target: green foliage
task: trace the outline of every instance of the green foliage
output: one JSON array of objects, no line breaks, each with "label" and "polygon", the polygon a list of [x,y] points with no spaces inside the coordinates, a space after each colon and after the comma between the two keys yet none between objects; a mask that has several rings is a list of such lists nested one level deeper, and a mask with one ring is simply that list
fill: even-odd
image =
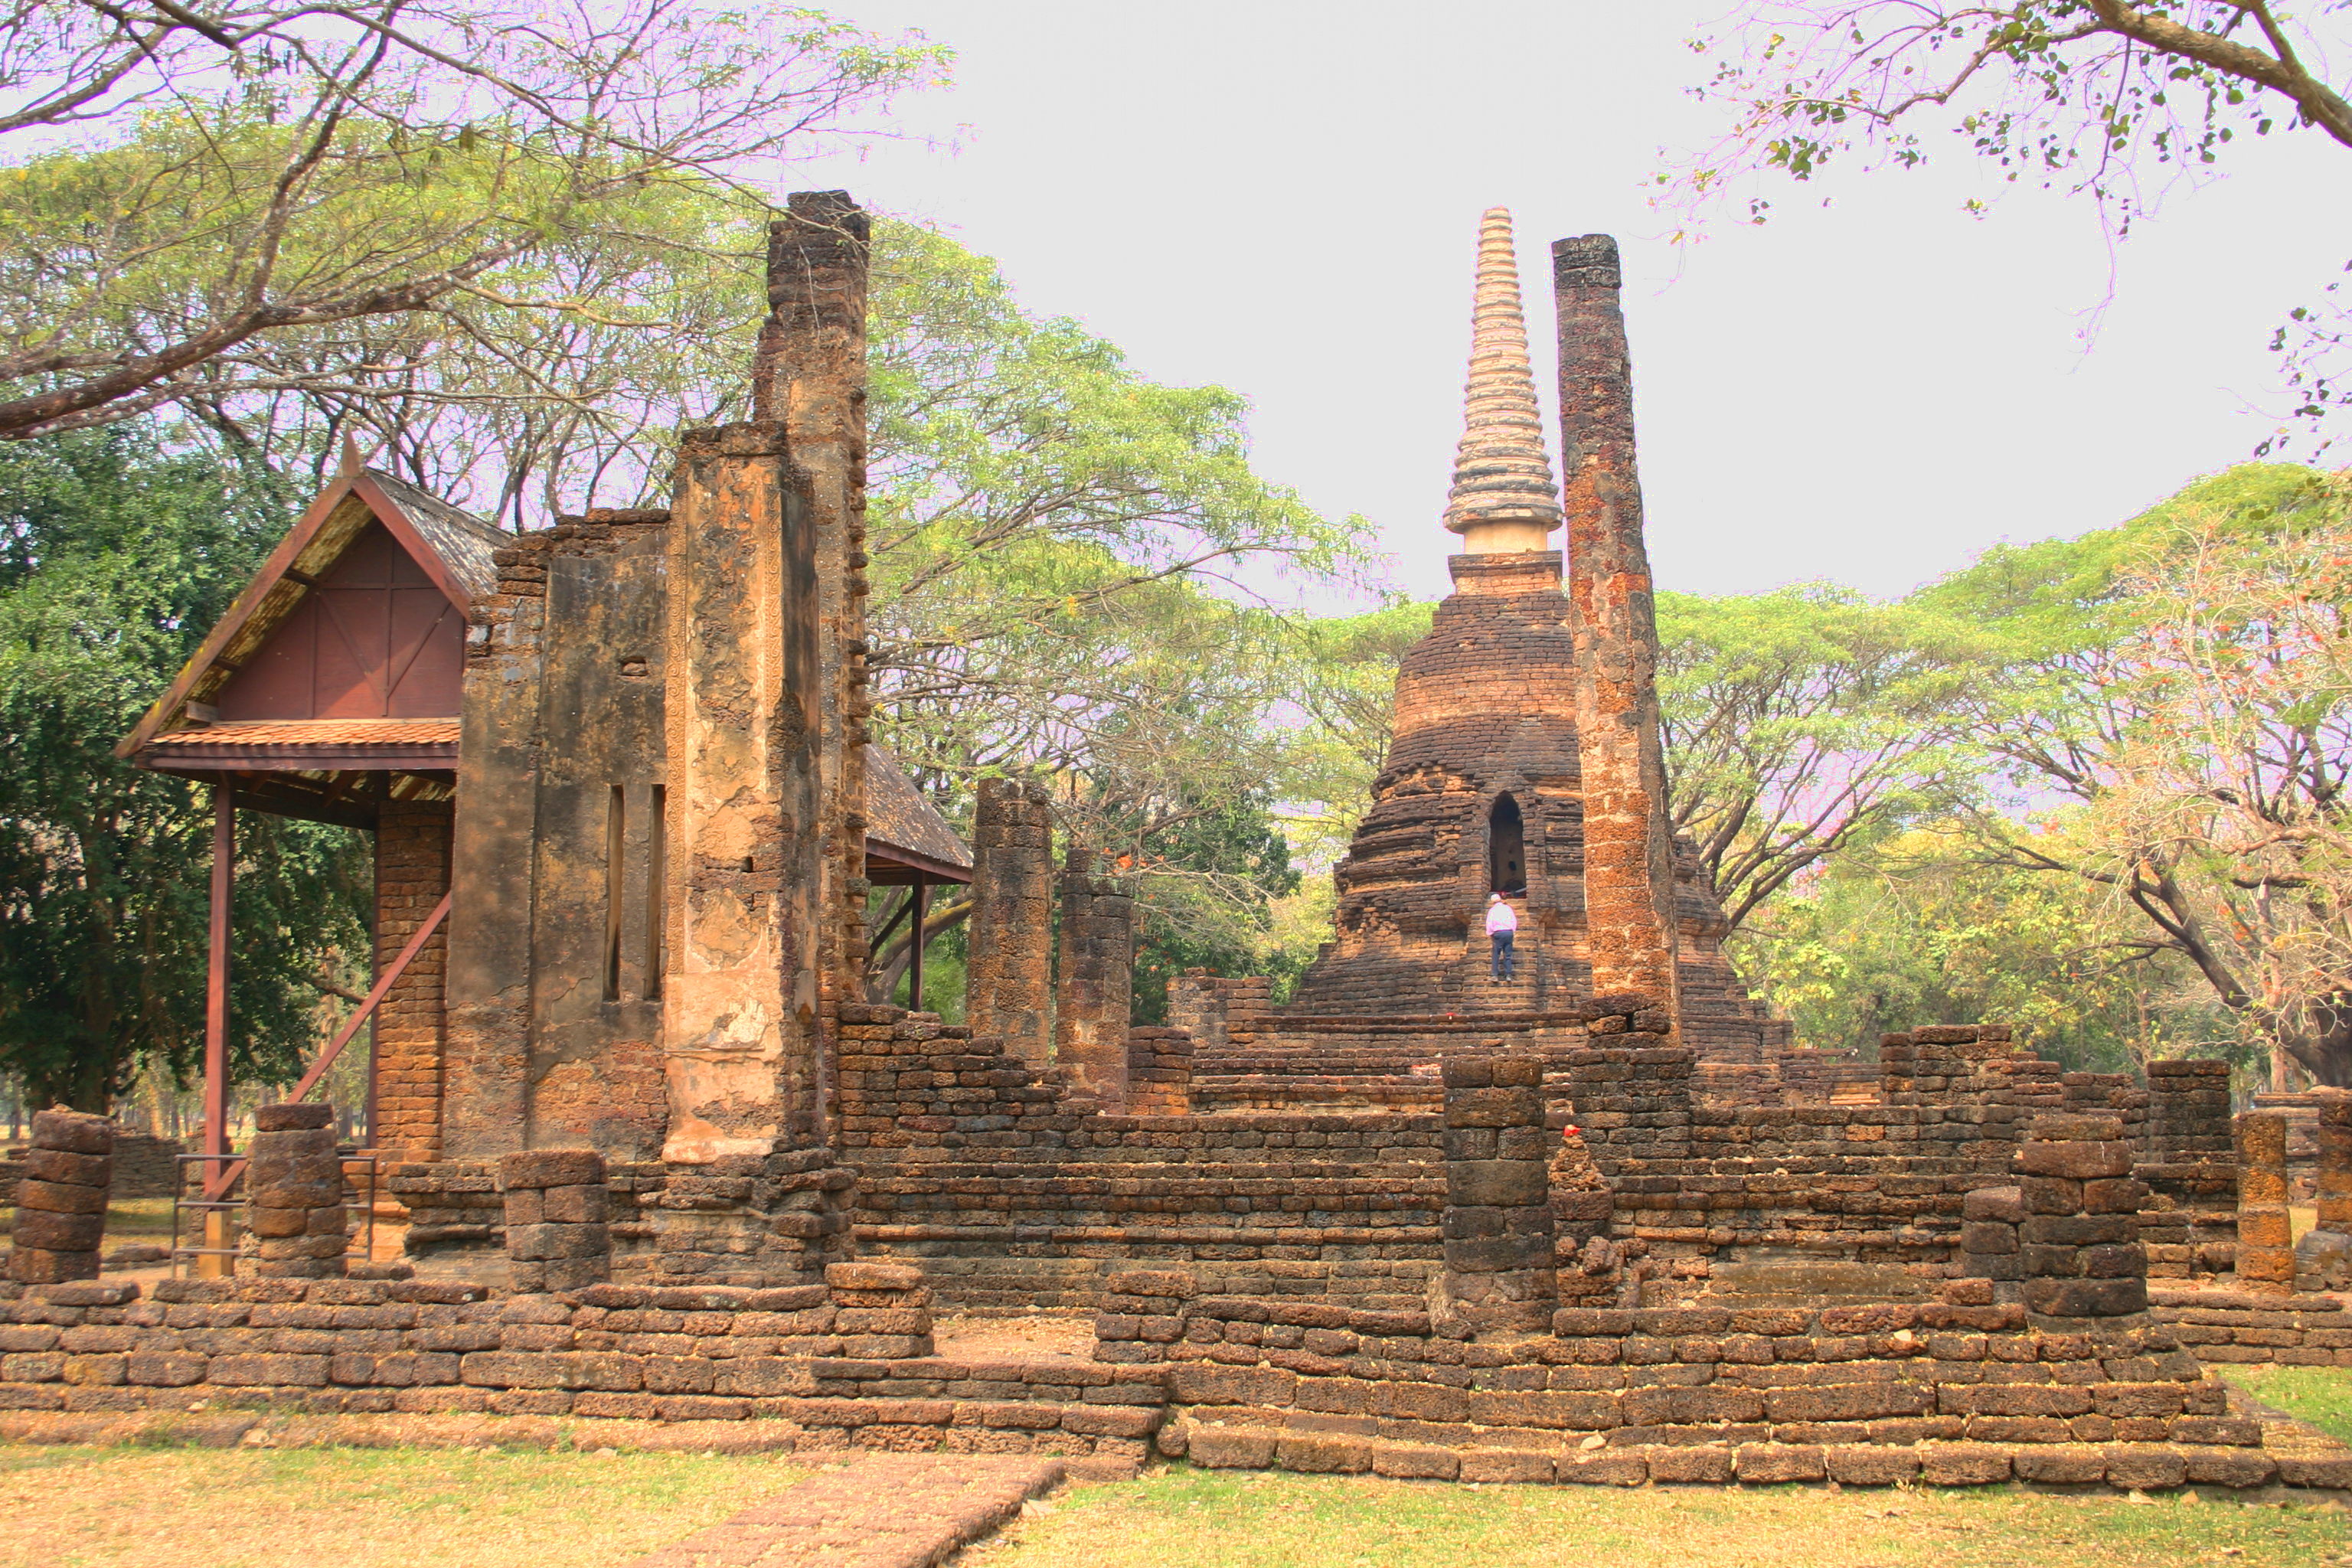
[{"label": "green foliage", "polygon": [[873,496],[868,513],[872,687],[878,735],[951,810],[977,776],[1020,772],[1048,778],[1065,839],[1125,860],[1142,886],[1148,1015],[1161,1006],[1166,973],[1187,963],[1249,967],[1267,928],[1267,903],[1294,886],[1287,850],[1267,816],[1272,801],[1320,797],[1329,751],[1299,708],[1322,678],[1319,645],[1297,618],[1262,604],[1246,585],[1283,574],[1325,583],[1355,570],[1366,549],[1361,520],[1328,520],[1249,468],[1242,399],[1222,387],[1168,387],[1135,373],[1117,349],[1069,321],[1024,311],[992,263],[929,231],[895,223],[877,226],[874,302]]},{"label": "green foliage", "polygon": [[[131,768],[110,750],[169,679],[282,531],[284,516],[267,480],[233,482],[203,458],[165,457],[137,426],[0,447],[0,1070],[22,1077],[36,1105],[56,1100],[98,1110],[151,1058],[184,1078],[201,1055],[211,810],[199,786]],[[232,1006],[239,1072],[282,1077],[314,1034],[320,991],[306,981],[335,954],[363,952],[364,873],[348,833],[242,814]]]},{"label": "green foliage", "polygon": [[1969,624],[1916,604],[1877,604],[1848,590],[1814,583],[1752,595],[1659,595],[1660,697],[1674,829],[1691,837],[1735,929],[1790,880],[1822,859],[1866,843],[1967,795],[1971,767],[1958,697],[1983,676],[1985,642]]},{"label": "green foliage", "polygon": [[1880,1034],[1927,1024],[2008,1023],[2030,1048],[2078,1070],[2116,1070],[2229,1041],[2233,1028],[2189,968],[2171,954],[2147,961],[2135,946],[2136,917],[2109,895],[2083,880],[2006,863],[1987,855],[1973,825],[1948,822],[1907,832],[1835,859],[1766,906],[1733,939],[1731,955],[1778,1012],[1794,1021],[1802,1044],[1874,1055]]}]

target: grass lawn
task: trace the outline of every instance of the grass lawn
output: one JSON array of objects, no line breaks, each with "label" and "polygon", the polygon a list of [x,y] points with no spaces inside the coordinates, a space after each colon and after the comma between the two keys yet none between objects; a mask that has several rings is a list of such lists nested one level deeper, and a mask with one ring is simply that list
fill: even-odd
[{"label": "grass lawn", "polygon": [[2345,1442],[2352,1442],[2352,1369],[2282,1366],[2229,1366],[2216,1370],[2257,1400],[2306,1421]]},{"label": "grass lawn", "polygon": [[1653,1489],[1484,1487],[1171,1468],[1130,1483],[1080,1488],[959,1560],[969,1568],[1549,1568],[1588,1563],[1614,1568],[2313,1568],[2352,1563],[2352,1518],[2338,1505],[2266,1506],[2165,1496],[2137,1504],[2116,1493],[2050,1494],[2011,1489]]},{"label": "grass lawn", "polygon": [[718,1521],[791,1485],[801,1473],[775,1458],[441,1450],[0,1447],[0,1568],[610,1568]]}]

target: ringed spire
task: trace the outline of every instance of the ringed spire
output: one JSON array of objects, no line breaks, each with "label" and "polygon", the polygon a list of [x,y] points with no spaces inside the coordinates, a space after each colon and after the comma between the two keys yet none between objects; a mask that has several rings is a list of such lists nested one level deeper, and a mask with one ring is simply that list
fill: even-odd
[{"label": "ringed spire", "polygon": [[1517,268],[1510,213],[1501,206],[1487,209],[1481,221],[1474,300],[1473,341],[1465,394],[1464,431],[1459,444],[1444,526],[1461,535],[1467,553],[1537,552],[1549,549],[1549,534],[1562,522],[1562,506],[1544,441],[1542,416],[1535,388]]}]

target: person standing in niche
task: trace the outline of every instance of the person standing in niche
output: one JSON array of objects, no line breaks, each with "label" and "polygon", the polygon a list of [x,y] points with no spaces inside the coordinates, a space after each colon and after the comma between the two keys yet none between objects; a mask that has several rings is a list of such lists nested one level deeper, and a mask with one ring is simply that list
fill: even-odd
[{"label": "person standing in niche", "polygon": [[1491,942],[1491,978],[1497,983],[1511,981],[1514,977],[1514,945],[1518,921],[1516,912],[1502,891],[1491,892],[1486,916],[1486,928]]}]

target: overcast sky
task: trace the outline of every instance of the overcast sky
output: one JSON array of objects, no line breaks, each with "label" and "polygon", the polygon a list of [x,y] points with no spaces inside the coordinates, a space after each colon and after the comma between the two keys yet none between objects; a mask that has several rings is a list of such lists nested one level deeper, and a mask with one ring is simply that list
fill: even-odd
[{"label": "overcast sky", "polygon": [[2309,132],[2249,147],[2226,179],[2179,195],[2115,257],[2114,296],[2093,343],[2080,334],[2109,290],[2110,255],[2087,204],[2016,191],[1981,222],[1959,215],[1963,198],[1995,193],[1989,175],[1955,152],[1939,173],[1859,176],[1777,192],[1782,216],[1759,230],[1725,223],[1699,247],[1675,250],[1640,186],[1665,150],[1702,145],[1721,112],[1685,96],[1705,68],[1682,43],[1724,0],[1448,0],[1444,5],[1200,0],[1175,6],[1056,0],[836,0],[835,13],[881,30],[918,29],[959,51],[954,88],[902,100],[903,123],[955,149],[908,141],[803,171],[795,184],[844,184],[868,205],[935,223],[999,261],[1031,310],[1076,317],[1162,381],[1225,384],[1250,397],[1256,466],[1326,510],[1366,514],[1396,558],[1396,585],[1424,598],[1445,592],[1441,511],[1458,426],[1476,219],[1489,204],[1514,209],[1538,353],[1549,358],[1550,240],[1603,229],[1623,246],[1651,549],[1662,587],[1726,594],[1821,577],[1893,595],[1960,564],[1989,542],[2074,533],[2120,521],[2195,477],[2246,458],[2282,406],[2269,331],[2352,256],[2351,157]]}]

